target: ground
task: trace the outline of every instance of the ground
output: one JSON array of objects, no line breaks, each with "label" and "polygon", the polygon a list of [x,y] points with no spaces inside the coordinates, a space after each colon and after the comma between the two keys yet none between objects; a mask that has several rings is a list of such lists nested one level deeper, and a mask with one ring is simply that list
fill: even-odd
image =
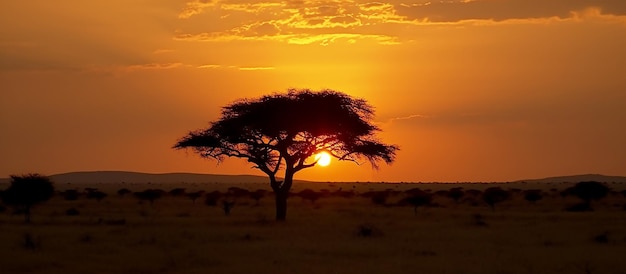
[{"label": "ground", "polygon": [[[417,208],[397,205],[407,189],[418,187],[431,193],[456,187],[481,190],[493,185],[422,184],[318,183],[296,185],[294,193],[307,188],[319,191],[325,189],[331,193],[340,189],[357,193],[355,197],[323,197],[313,203],[296,196],[289,198],[288,220],[283,223],[273,221],[274,205],[271,195],[261,198],[259,206],[249,197],[228,198],[236,202],[229,217],[225,215],[219,202],[217,206],[206,206],[202,197],[194,203],[187,197],[164,196],[151,204],[130,195],[119,197],[115,191],[124,187],[136,191],[156,187],[168,191],[177,187],[185,188],[188,192],[199,190],[225,192],[232,184],[181,184],[175,185],[129,185],[123,184],[93,185],[109,195],[100,202],[82,197],[74,201],[66,201],[59,195],[33,209],[33,224],[23,224],[23,218],[8,208],[0,216],[0,264],[3,273],[531,273],[626,273],[626,233],[626,198],[617,192],[592,204],[595,210],[590,212],[569,212],[562,209],[579,202],[575,197],[561,197],[558,192],[568,185],[497,185],[506,189],[515,189],[510,200],[497,204],[494,211],[478,199],[464,199],[458,204],[446,196],[435,195],[431,206]],[[533,204],[524,200],[520,190],[539,187],[543,188],[545,197]],[[359,194],[385,190],[393,193],[384,204],[378,205]],[[84,185],[57,184],[57,189],[84,189]],[[255,184],[237,184],[242,188],[254,190],[268,186]],[[80,214],[70,217],[65,212],[72,207]],[[612,189],[621,190],[624,185],[612,185]]]}]

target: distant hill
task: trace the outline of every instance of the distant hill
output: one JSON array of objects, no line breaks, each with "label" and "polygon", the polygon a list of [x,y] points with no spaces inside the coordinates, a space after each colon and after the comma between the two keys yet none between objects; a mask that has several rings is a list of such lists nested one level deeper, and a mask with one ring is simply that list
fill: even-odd
[{"label": "distant hill", "polygon": [[516,182],[540,183],[554,183],[571,182],[575,183],[585,181],[593,181],[609,183],[615,182],[620,183],[626,183],[626,177],[622,176],[609,176],[597,174],[586,174],[582,175],[563,176],[555,177],[551,177],[540,179],[536,179],[520,180]]},{"label": "distant hill", "polygon": [[[89,171],[85,172],[74,172],[51,175],[49,176],[53,182],[60,183],[85,183],[89,184],[100,183],[119,183],[123,182],[128,183],[178,183],[182,182],[189,183],[213,183],[217,182],[222,183],[269,183],[269,179],[265,176],[247,175],[224,175],[208,174],[186,173],[168,173],[158,174],[121,171]],[[11,180],[8,178],[1,178],[0,183],[7,183]],[[294,180],[297,182],[306,182],[299,180]]]}]

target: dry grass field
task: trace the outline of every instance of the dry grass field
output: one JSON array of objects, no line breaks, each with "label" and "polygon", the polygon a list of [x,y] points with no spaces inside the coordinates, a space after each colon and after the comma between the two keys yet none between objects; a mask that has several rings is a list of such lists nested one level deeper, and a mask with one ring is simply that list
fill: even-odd
[{"label": "dry grass field", "polygon": [[[288,220],[283,223],[274,222],[274,199],[269,193],[258,203],[248,197],[227,197],[236,202],[230,215],[225,215],[219,202],[216,206],[207,206],[203,197],[194,203],[188,197],[165,195],[151,204],[129,194],[123,197],[117,195],[117,189],[126,188],[134,192],[156,187],[167,192],[175,188],[184,188],[188,192],[200,190],[226,192],[231,185],[217,184],[112,184],[90,185],[64,184],[56,185],[58,191],[96,187],[109,195],[100,201],[83,197],[69,201],[58,195],[33,209],[33,224],[23,224],[23,216],[13,214],[10,207],[0,214],[0,273],[317,273],[568,273],[626,273],[626,198],[617,192],[593,204],[593,212],[569,212],[562,209],[579,201],[574,197],[561,197],[558,192],[569,186],[561,184],[525,185],[498,185],[505,189],[516,189],[509,200],[499,203],[493,211],[479,198],[463,197],[459,203],[436,192],[454,187],[482,190],[493,185],[479,184],[430,184],[314,183],[294,185],[293,193],[309,188],[318,192],[354,191],[355,197],[324,196],[313,202],[294,195],[289,199]],[[412,206],[398,206],[405,191],[417,187],[433,194],[432,205],[418,208],[415,214]],[[541,188],[545,196],[534,204],[527,202],[519,190]],[[391,193],[384,204],[374,204],[371,199],[361,196],[367,191],[386,191]],[[268,189],[265,184],[237,184],[247,190]],[[621,192],[625,185],[613,184],[611,188]],[[78,215],[68,216],[67,209],[77,209]]]}]

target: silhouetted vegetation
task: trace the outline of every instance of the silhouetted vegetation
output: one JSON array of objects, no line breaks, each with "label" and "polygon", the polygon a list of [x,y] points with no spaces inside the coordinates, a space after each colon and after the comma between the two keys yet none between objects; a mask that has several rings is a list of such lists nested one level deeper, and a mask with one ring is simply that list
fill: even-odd
[{"label": "silhouetted vegetation", "polygon": [[186,196],[193,201],[191,202],[195,204],[196,200],[204,195],[205,191],[194,191],[196,192],[187,193]]},{"label": "silhouetted vegetation", "polygon": [[132,193],[129,189],[125,188],[122,188],[118,190],[117,193],[120,197],[123,197],[128,194]]},{"label": "silhouetted vegetation", "polygon": [[[345,94],[330,90],[315,92],[304,90],[290,90],[286,93],[269,95],[254,99],[239,100],[223,108],[221,118],[206,129],[191,132],[175,144],[176,149],[191,148],[201,156],[221,161],[227,157],[236,157],[245,159],[258,169],[268,175],[276,203],[276,220],[286,220],[287,200],[293,181],[294,174],[301,170],[315,166],[317,162],[309,162],[310,156],[327,150],[337,159],[357,162],[362,158],[368,160],[375,169],[379,160],[388,163],[393,162],[398,147],[394,145],[387,145],[378,141],[373,135],[380,129],[372,123],[374,112],[373,108],[364,99],[355,99]],[[279,181],[276,176],[279,170],[284,170],[283,180]]]},{"label": "silhouetted vegetation", "polygon": [[527,190],[523,191],[524,197],[525,200],[531,202],[529,203],[534,203],[542,199],[543,197],[541,190],[535,189],[529,189],[531,190]]},{"label": "silhouetted vegetation", "polygon": [[465,194],[462,187],[453,187],[455,188],[451,188],[448,192],[448,197],[449,197],[456,203],[458,203]]},{"label": "silhouetted vegetation", "polygon": [[146,190],[139,192],[135,192],[134,195],[141,201],[147,201],[151,204],[153,204],[155,200],[156,200],[162,197],[164,192],[162,190],[156,189],[146,189]]},{"label": "silhouetted vegetation", "polygon": [[495,205],[506,200],[510,198],[510,193],[506,191],[499,187],[488,187],[483,193],[483,200],[493,209],[491,210],[495,210]]},{"label": "silhouetted vegetation", "polygon": [[169,195],[174,197],[183,196],[185,195],[186,189],[184,188],[174,188],[168,192]]},{"label": "silhouetted vegetation", "polygon": [[37,174],[27,174],[22,176],[11,175],[11,183],[8,189],[2,192],[2,201],[6,204],[15,207],[17,211],[24,214],[26,223],[30,223],[31,219],[31,208],[35,205],[48,200],[54,195],[54,189],[52,181],[48,177]]},{"label": "silhouetted vegetation", "polygon": [[573,195],[581,199],[586,204],[586,208],[591,209],[591,202],[595,200],[599,200],[607,196],[610,190],[607,186],[599,182],[591,181],[587,181],[583,182],[579,182],[574,186],[567,189],[562,192],[562,195],[566,196]]},{"label": "silhouetted vegetation", "polygon": [[257,207],[260,203],[260,201],[267,193],[267,191],[263,189],[257,189],[257,190],[250,193],[250,197],[254,200],[255,200],[255,205],[257,205]]},{"label": "silhouetted vegetation", "polygon": [[216,206],[219,199],[221,198],[222,194],[222,193],[218,191],[214,191],[205,194],[205,204],[209,206]]},{"label": "silhouetted vegetation", "polygon": [[301,197],[303,199],[310,201],[311,203],[315,203],[322,195],[320,192],[316,192],[310,189],[305,189],[297,193],[297,196]]},{"label": "silhouetted vegetation", "polygon": [[420,207],[425,206],[430,204],[432,200],[432,195],[429,193],[420,189],[416,188],[408,190],[406,192],[409,196],[400,201],[400,204],[403,205],[407,204],[413,206],[414,210],[414,214],[418,215],[417,214],[417,210],[419,206]]}]

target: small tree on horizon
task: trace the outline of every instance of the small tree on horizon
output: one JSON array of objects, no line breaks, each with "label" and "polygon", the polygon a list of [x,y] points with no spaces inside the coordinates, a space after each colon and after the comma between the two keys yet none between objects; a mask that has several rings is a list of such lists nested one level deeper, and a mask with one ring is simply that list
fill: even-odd
[{"label": "small tree on horizon", "polygon": [[609,187],[602,183],[594,181],[584,181],[578,183],[572,187],[567,189],[562,193],[566,196],[573,195],[581,199],[586,207],[591,210],[591,202],[594,200],[599,200],[607,196],[610,191]]},{"label": "small tree on horizon", "polygon": [[31,208],[35,205],[48,200],[54,195],[54,189],[52,181],[46,176],[34,173],[19,176],[17,175],[11,175],[11,185],[4,191],[0,197],[5,204],[15,207],[20,212],[25,215],[25,223],[31,223]]},{"label": "small tree on horizon", "polygon": [[[353,98],[343,93],[331,90],[314,92],[307,89],[301,90],[290,89],[287,93],[278,93],[253,99],[242,99],[223,107],[221,117],[208,128],[190,132],[174,145],[175,149],[191,148],[203,158],[213,158],[219,162],[228,157],[242,158],[267,175],[272,189],[275,193],[276,211],[276,220],[282,221],[286,219],[287,207],[287,199],[296,173],[304,169],[314,167],[317,163],[311,156],[321,152],[328,152],[333,157],[339,160],[358,162],[364,158],[370,162],[373,168],[377,168],[379,160],[391,164],[394,160],[398,147],[394,145],[386,145],[375,138],[374,134],[381,129],[372,124],[374,110],[365,100]],[[278,180],[277,175],[280,170],[284,171],[283,180]]]}]

